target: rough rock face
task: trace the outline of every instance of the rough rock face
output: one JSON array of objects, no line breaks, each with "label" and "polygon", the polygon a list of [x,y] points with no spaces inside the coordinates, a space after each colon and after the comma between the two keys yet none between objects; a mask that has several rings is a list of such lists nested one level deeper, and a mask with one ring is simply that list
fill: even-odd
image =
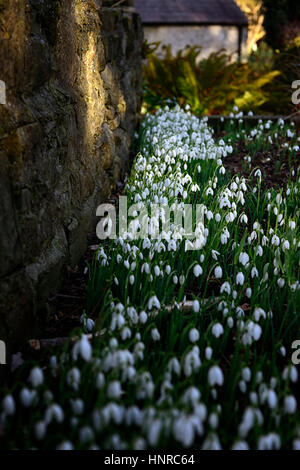
[{"label": "rough rock face", "polygon": [[27,336],[34,334],[39,319],[44,319],[47,312],[47,299],[58,289],[65,266],[75,264],[86,249],[86,234],[95,230],[95,209],[108,195],[116,180],[122,177],[127,166],[131,138],[137,123],[141,92],[141,55],[142,29],[138,15],[129,10],[103,8],[97,0],[0,0],[0,78],[6,84],[6,104],[0,104],[0,228],[0,339],[5,340],[11,348]]}]

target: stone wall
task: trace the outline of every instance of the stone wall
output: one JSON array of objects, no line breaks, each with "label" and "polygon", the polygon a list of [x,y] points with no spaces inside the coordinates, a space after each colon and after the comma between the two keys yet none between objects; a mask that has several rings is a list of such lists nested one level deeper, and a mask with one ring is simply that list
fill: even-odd
[{"label": "stone wall", "polygon": [[30,335],[34,335],[40,319],[45,319],[47,312],[47,300],[59,287],[65,267],[75,265],[85,250],[87,234],[95,230],[95,208],[107,198],[116,181],[122,177],[127,169],[131,138],[136,127],[140,105],[141,91],[141,59],[142,29],[138,15],[129,10],[102,8],[99,0],[0,0],[0,78],[6,84],[6,104],[0,106],[0,195],[1,201],[0,228],[0,339],[5,340],[10,349]]}]

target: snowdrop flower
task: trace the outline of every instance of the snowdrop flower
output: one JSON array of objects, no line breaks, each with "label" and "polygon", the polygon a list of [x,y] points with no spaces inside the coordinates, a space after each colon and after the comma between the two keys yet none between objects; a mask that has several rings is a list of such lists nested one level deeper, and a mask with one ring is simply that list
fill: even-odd
[{"label": "snowdrop flower", "polygon": [[148,310],[152,310],[153,308],[153,307],[157,309],[160,309],[160,303],[157,297],[158,296],[153,296],[149,299],[148,304]]},{"label": "snowdrop flower", "polygon": [[161,420],[157,419],[155,419],[151,421],[149,426],[148,427],[148,439],[150,446],[154,447],[157,445],[160,435],[162,427],[162,425]]},{"label": "snowdrop flower", "polygon": [[276,408],[277,404],[277,396],[273,389],[268,391],[267,399],[269,407],[269,408],[273,409]]},{"label": "snowdrop flower", "polygon": [[246,296],[250,299],[252,295],[252,290],[249,286],[246,290]]},{"label": "snowdrop flower", "polygon": [[61,444],[56,447],[56,450],[65,451],[70,451],[74,449],[73,444],[69,441],[63,441]]},{"label": "snowdrop flower", "polygon": [[92,348],[89,342],[87,335],[82,335],[81,339],[75,343],[75,344],[72,351],[73,359],[73,360],[77,360],[79,353],[82,358],[82,359],[87,362],[91,360],[92,354]]},{"label": "snowdrop flower", "polygon": [[276,450],[280,449],[281,443],[281,441],[279,435],[275,433],[269,433],[268,435],[262,436],[258,439],[258,450]]},{"label": "snowdrop flower", "polygon": [[220,323],[217,323],[213,325],[212,329],[212,333],[215,337],[219,338],[224,332],[224,328],[223,327]]},{"label": "snowdrop flower", "polygon": [[189,332],[189,338],[190,342],[192,342],[193,343],[198,341],[200,337],[200,335],[197,329],[196,328],[192,328]]},{"label": "snowdrop flower", "polygon": [[284,398],[284,412],[287,414],[293,414],[296,412],[297,408],[297,402],[294,396],[293,395],[289,395]]},{"label": "snowdrop flower", "polygon": [[239,261],[244,267],[249,261],[249,257],[247,253],[243,252],[241,252],[239,256]]},{"label": "snowdrop flower", "polygon": [[225,292],[225,294],[226,292],[229,296],[231,292],[231,288],[229,282],[227,282],[227,281],[223,283],[220,289],[220,292],[221,294]]},{"label": "snowdrop flower", "polygon": [[32,403],[36,396],[36,392],[34,390],[32,391],[26,388],[23,388],[20,393],[20,400],[22,404],[24,407],[28,407],[31,406]]},{"label": "snowdrop flower", "polygon": [[281,288],[283,288],[285,284],[285,280],[283,278],[279,278],[277,281],[278,286]]},{"label": "snowdrop flower", "polygon": [[43,421],[38,421],[34,426],[34,433],[37,440],[42,440],[44,439],[46,435],[47,427],[46,423]]},{"label": "snowdrop flower", "polygon": [[6,395],[2,401],[2,406],[4,411],[6,415],[14,415],[16,407],[15,405],[15,401],[12,395]]},{"label": "snowdrop flower", "polygon": [[153,341],[159,341],[160,339],[160,334],[157,328],[153,328],[151,331],[151,334]]},{"label": "snowdrop flower", "polygon": [[105,384],[105,377],[103,373],[101,372],[100,371],[97,375],[96,382],[96,388],[99,389],[103,388],[103,387]]},{"label": "snowdrop flower", "polygon": [[147,322],[148,316],[146,312],[145,311],[141,311],[143,312],[140,312],[139,317],[140,322],[143,324],[145,324]]},{"label": "snowdrop flower", "polygon": [[31,371],[28,380],[31,384],[35,388],[42,384],[44,379],[42,370],[38,367],[34,367]]},{"label": "snowdrop flower", "polygon": [[206,347],[205,352],[205,356],[207,360],[210,360],[212,356],[213,351],[211,347]]},{"label": "snowdrop flower", "polygon": [[286,367],[283,372],[282,377],[284,380],[288,380],[288,378],[292,382],[296,383],[298,379],[298,373],[297,369],[293,364],[292,366]]},{"label": "snowdrop flower", "polygon": [[119,399],[124,392],[122,390],[120,382],[118,380],[114,380],[108,384],[107,393],[108,397],[112,399]]},{"label": "snowdrop flower", "polygon": [[193,301],[193,310],[196,314],[197,313],[200,311],[200,304],[198,300],[197,299]]},{"label": "snowdrop flower", "polygon": [[195,265],[193,269],[193,274],[194,272],[195,277],[199,277],[203,272],[202,267],[198,264],[196,265]]},{"label": "snowdrop flower", "polygon": [[217,279],[222,278],[222,273],[223,275],[222,268],[219,266],[217,266],[214,271],[215,278]]},{"label": "snowdrop flower", "polygon": [[68,371],[66,381],[67,379],[67,384],[73,388],[74,390],[78,390],[81,377],[81,374],[78,368],[74,367]]},{"label": "snowdrop flower", "polygon": [[236,277],[236,284],[239,285],[243,285],[244,283],[245,277],[244,279],[244,274],[241,272],[239,272]]},{"label": "snowdrop flower", "polygon": [[64,413],[62,409],[58,404],[54,403],[47,408],[45,414],[45,418],[44,420],[47,425],[48,425],[54,420],[58,423],[62,423],[64,419]]},{"label": "snowdrop flower", "polygon": [[231,448],[233,450],[241,451],[245,450],[249,450],[249,447],[246,441],[244,441],[240,440],[240,441],[235,442]]},{"label": "snowdrop flower", "polygon": [[216,365],[210,368],[208,372],[208,379],[209,385],[213,387],[216,385],[222,386],[224,382],[224,378],[223,373],[220,367]]}]

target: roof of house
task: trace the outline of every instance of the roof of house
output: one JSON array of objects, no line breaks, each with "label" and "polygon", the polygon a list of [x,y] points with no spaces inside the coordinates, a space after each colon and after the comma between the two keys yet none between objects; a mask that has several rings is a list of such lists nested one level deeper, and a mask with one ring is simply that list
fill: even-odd
[{"label": "roof of house", "polygon": [[134,0],[134,5],[142,20],[143,24],[202,24],[235,25],[248,25],[247,18],[237,5],[234,0]]}]

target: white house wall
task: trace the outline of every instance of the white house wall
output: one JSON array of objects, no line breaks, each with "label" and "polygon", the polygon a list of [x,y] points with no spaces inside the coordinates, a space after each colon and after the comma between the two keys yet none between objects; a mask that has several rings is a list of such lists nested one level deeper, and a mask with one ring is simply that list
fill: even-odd
[{"label": "white house wall", "polygon": [[[227,52],[235,54],[234,58],[237,58],[237,54],[239,41],[239,31],[237,26],[222,26],[218,25],[204,26],[191,25],[191,26],[144,26],[144,35],[148,42],[156,42],[158,41],[165,45],[170,44],[172,45],[172,52],[175,53],[181,49],[188,45],[193,46],[198,45],[202,47],[201,55],[198,58],[206,58],[210,53],[215,52],[221,49],[226,49]],[[246,39],[246,35],[244,30],[243,39],[243,47]],[[161,47],[157,50],[161,52]]]}]

